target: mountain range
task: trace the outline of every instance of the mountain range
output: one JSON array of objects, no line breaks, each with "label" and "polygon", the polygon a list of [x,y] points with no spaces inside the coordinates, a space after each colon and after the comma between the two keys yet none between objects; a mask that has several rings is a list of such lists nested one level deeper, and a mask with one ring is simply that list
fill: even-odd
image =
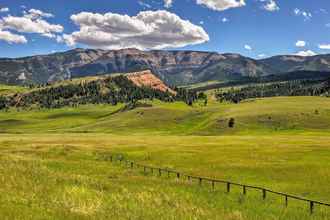
[{"label": "mountain range", "polygon": [[40,84],[74,78],[107,74],[139,71],[149,69],[161,79],[168,84],[173,85],[180,85],[204,82],[212,80],[224,81],[240,79],[242,77],[256,77],[280,74],[297,71],[319,71],[330,72],[330,55],[319,55],[310,57],[306,57],[291,55],[276,56],[265,59],[258,60],[242,56],[238,54],[194,51],[169,51],[165,50],[149,51],[142,51],[135,49],[109,50],[93,49],[81,49],[79,48],[65,52],[19,58],[0,58],[0,83],[9,84],[28,84],[35,83]]}]

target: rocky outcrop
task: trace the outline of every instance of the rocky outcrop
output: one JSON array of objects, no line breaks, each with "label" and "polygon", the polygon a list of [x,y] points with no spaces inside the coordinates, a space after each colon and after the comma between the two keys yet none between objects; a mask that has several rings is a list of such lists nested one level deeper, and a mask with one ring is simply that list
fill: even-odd
[{"label": "rocky outcrop", "polygon": [[133,82],[136,85],[140,87],[144,86],[153,88],[154,89],[159,90],[163,92],[165,92],[167,91],[175,95],[177,93],[176,92],[167,86],[149,70],[147,70],[145,71],[135,72],[126,74],[127,78]]}]

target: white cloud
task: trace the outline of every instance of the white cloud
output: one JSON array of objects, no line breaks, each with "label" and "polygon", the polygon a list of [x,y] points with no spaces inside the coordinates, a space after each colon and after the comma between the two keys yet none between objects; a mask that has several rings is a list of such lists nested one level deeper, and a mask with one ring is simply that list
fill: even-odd
[{"label": "white cloud", "polygon": [[110,13],[103,14],[84,12],[72,15],[71,18],[74,23],[80,27],[80,30],[74,32],[69,35],[63,35],[63,41],[72,46],[78,43],[84,44],[95,48],[114,49],[128,48],[149,49],[153,49],[174,48],[203,43],[209,41],[209,37],[202,27],[193,24],[189,21],[183,20],[175,14],[165,11],[159,10],[161,11],[147,11],[141,12],[135,16],[122,15],[118,14]]},{"label": "white cloud", "polygon": [[303,16],[305,20],[310,20],[312,17],[312,13],[306,11],[300,10],[302,9],[295,8],[294,10],[294,14],[297,16]]},{"label": "white cloud", "polygon": [[174,0],[164,0],[164,7],[168,8],[172,7],[173,1]]},{"label": "white cloud", "polygon": [[251,46],[246,44],[245,46],[244,44],[244,48],[247,50],[252,50],[252,47]]},{"label": "white cloud", "polygon": [[295,47],[305,47],[306,46],[306,42],[301,40],[298,40],[295,45],[297,46]]},{"label": "white cloud", "polygon": [[46,37],[53,38],[57,36],[54,34],[63,32],[64,28],[60,25],[56,24],[51,24],[49,23],[45,20],[42,18],[48,18],[54,16],[50,13],[46,13],[36,9],[31,9],[27,12],[24,12],[24,15],[22,17],[18,17],[9,15],[0,19],[0,21],[1,29],[6,30],[14,30],[21,33],[36,33]]},{"label": "white cloud", "polygon": [[314,56],[318,54],[316,53],[315,52],[310,50],[305,50],[307,51],[300,51],[294,54],[294,55],[298,56],[302,56],[306,57],[307,56]]},{"label": "white cloud", "polygon": [[27,43],[27,39],[23,36],[11,33],[12,32],[1,30],[0,28],[0,40],[5,41],[8,43]]},{"label": "white cloud", "polygon": [[53,33],[59,33],[63,32],[63,27],[60,25],[53,25],[42,19],[38,19],[34,20],[30,18],[24,17],[19,17],[7,16],[2,19],[3,30],[4,29],[8,29],[17,31],[23,33],[38,33],[47,36],[53,35]]},{"label": "white cloud", "polygon": [[3,7],[5,8],[0,8],[0,12],[2,13],[7,12],[9,12],[9,8],[7,7]]},{"label": "white cloud", "polygon": [[25,36],[12,33],[10,30],[13,30],[20,33],[36,33],[49,38],[56,38],[56,34],[63,32],[63,28],[61,25],[53,24],[48,23],[48,22],[42,18],[49,18],[55,16],[50,13],[41,12],[43,11],[36,9],[30,9],[28,12],[24,11],[22,17],[13,16],[9,15],[0,19],[0,40],[3,40],[9,43],[27,43]]},{"label": "white cloud", "polygon": [[262,58],[266,57],[266,54],[260,54],[259,53],[258,58]]},{"label": "white cloud", "polygon": [[228,22],[229,21],[226,17],[222,18],[221,22],[222,21],[224,23]]},{"label": "white cloud", "polygon": [[228,9],[233,8],[241,7],[246,5],[245,0],[196,0],[197,4],[206,6],[207,7],[213,10],[219,11],[223,11]]},{"label": "white cloud", "polygon": [[318,47],[321,49],[328,50],[330,50],[330,44],[320,44]]},{"label": "white cloud", "polygon": [[[276,11],[280,10],[279,6],[277,4],[274,0],[268,0],[267,2],[263,7],[265,10],[273,12]],[[264,0],[261,1],[264,2]]]},{"label": "white cloud", "polygon": [[47,18],[54,17],[54,15],[50,13],[47,13],[37,9],[30,9],[28,12],[24,11],[23,14],[24,12],[24,17],[28,18],[33,20],[34,19],[42,18],[43,17]]}]

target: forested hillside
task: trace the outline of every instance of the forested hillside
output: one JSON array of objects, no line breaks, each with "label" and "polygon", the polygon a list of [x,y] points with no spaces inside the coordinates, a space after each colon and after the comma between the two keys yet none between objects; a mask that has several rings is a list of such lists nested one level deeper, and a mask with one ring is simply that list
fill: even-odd
[{"label": "forested hillside", "polygon": [[[129,78],[133,75],[127,74],[129,75],[121,75],[100,77],[88,78],[84,78],[77,80],[71,80],[53,84],[48,84],[44,86],[39,86],[26,92],[20,92],[13,94],[0,96],[0,108],[3,109],[12,107],[21,108],[37,107],[40,108],[58,108],[66,106],[75,106],[87,104],[108,104],[115,105],[118,103],[126,103],[133,104],[140,100],[145,99],[151,100],[156,99],[166,102],[183,101],[191,105],[197,97],[197,92],[189,91],[182,89],[178,89],[175,91],[167,87],[156,77],[150,77],[158,83],[155,85],[151,82],[144,82],[138,81],[138,84]],[[135,73],[135,81],[138,77],[139,73]],[[146,76],[146,72],[142,72],[142,76]],[[161,86],[162,90],[161,90],[156,86]]]},{"label": "forested hillside", "polygon": [[323,80],[321,79],[319,80],[295,80],[280,82],[274,82],[257,84],[246,86],[239,88],[232,88],[228,90],[217,90],[216,94],[216,98],[221,102],[226,101],[237,103],[241,102],[243,100],[253,98],[273,97],[278,96],[323,96],[330,97],[330,79]]}]

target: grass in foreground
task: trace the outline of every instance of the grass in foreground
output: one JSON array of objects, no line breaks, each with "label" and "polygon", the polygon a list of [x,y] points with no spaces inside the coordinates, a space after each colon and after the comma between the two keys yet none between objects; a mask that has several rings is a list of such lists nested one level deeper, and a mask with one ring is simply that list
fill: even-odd
[{"label": "grass in foreground", "polygon": [[217,191],[213,192],[210,186],[199,188],[197,183],[191,184],[163,178],[144,176],[139,171],[126,169],[111,164],[106,158],[110,152],[123,152],[130,158],[143,163],[172,168],[194,174],[230,180],[262,186],[314,199],[327,201],[329,197],[330,165],[329,137],[293,136],[229,136],[225,137],[133,136],[115,136],[103,134],[57,134],[32,135],[2,135],[0,139],[1,164],[0,169],[1,183],[0,214],[4,219],[110,219],[263,219],[330,219],[330,210],[316,208],[316,214],[310,217],[307,204],[289,201],[289,208],[284,208],[284,202],[276,197],[268,197],[265,203],[262,199],[260,192],[249,192],[246,198],[241,195],[241,189],[235,189],[229,196],[225,192],[225,186],[217,185]]},{"label": "grass in foreground", "polygon": [[[10,111],[0,113],[0,192],[0,219],[240,219],[330,219],[329,210],[316,208],[315,215],[309,216],[307,203],[289,203],[289,209],[283,207],[284,203],[276,197],[269,197],[266,202],[262,201],[260,192],[256,193],[249,192],[246,199],[241,194],[241,189],[237,189],[231,194],[227,195],[223,186],[212,192],[210,187],[203,188],[184,182],[143,176],[140,172],[127,170],[111,164],[105,159],[108,154],[113,152],[124,153],[128,158],[138,162],[161,167],[167,167],[188,173],[260,186],[312,199],[329,202],[330,192],[328,185],[330,181],[330,100],[326,98],[312,97],[283,97],[246,102],[238,105],[210,103],[207,107],[188,107],[181,103],[166,104],[154,102],[152,108],[138,108],[131,111],[117,112],[123,106],[87,106],[52,110]],[[227,125],[227,119],[235,117],[235,127],[231,130]]]}]

